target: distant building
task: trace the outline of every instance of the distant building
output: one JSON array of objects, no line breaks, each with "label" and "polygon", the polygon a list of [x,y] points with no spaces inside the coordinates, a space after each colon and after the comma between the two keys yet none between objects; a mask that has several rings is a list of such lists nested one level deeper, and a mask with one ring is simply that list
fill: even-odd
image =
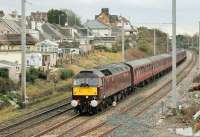
[{"label": "distant building", "polygon": [[95,16],[95,20],[96,20],[106,25],[113,26],[117,26],[120,21],[118,15],[110,15],[109,10],[108,8],[103,8],[102,7],[101,12],[100,14]]},{"label": "distant building", "polygon": [[111,27],[99,22],[100,21],[94,20],[88,20],[84,25],[85,27],[89,29],[94,37],[93,41],[93,45],[98,46],[103,46],[108,48],[112,48],[113,44],[114,42],[115,44],[116,38],[115,36],[112,36],[112,29]]},{"label": "distant building", "polygon": [[89,20],[83,25],[90,30],[91,30],[91,31],[95,37],[102,37],[111,36],[112,32],[112,31],[111,27],[108,26],[96,20]]},{"label": "distant building", "polygon": [[0,10],[0,17],[3,17],[5,15],[3,10]]},{"label": "distant building", "polygon": [[38,11],[36,12],[31,12],[31,17],[30,15],[31,20],[38,22],[47,22],[48,20],[47,16],[47,12],[42,12]]},{"label": "distant building", "polygon": [[106,25],[111,26],[114,32],[113,31],[113,36],[115,36],[120,35],[118,34],[122,32],[118,31],[121,29],[123,25],[122,26],[122,22],[124,22],[124,29],[127,31],[132,31],[133,28],[130,21],[126,18],[118,15],[112,15],[109,13],[109,9],[107,8],[103,8],[102,7],[101,12],[100,14],[95,16],[95,20],[96,20]]}]

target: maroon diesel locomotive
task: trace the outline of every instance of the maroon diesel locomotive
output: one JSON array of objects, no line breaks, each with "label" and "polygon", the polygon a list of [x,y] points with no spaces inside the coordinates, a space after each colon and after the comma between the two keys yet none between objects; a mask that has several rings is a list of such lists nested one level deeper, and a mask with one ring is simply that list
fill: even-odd
[{"label": "maroon diesel locomotive", "polygon": [[[138,87],[144,86],[153,80],[163,75],[171,70],[172,66],[172,58],[171,54],[163,54],[151,57],[132,61],[122,62],[124,63],[112,64],[103,66],[95,68],[96,69],[86,70],[82,71],[74,77],[72,95],[72,99],[71,104],[78,113],[89,113],[93,114],[104,109],[111,105],[115,105],[117,101],[121,100],[134,91]],[[186,58],[186,51],[182,50],[177,51],[177,65],[181,64]]]}]

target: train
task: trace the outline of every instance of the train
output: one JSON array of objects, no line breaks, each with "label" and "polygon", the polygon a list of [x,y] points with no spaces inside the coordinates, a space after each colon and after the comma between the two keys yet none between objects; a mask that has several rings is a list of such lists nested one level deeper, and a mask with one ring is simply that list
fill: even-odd
[{"label": "train", "polygon": [[[145,58],[140,59],[131,61],[127,61],[119,63],[100,66],[93,69],[88,69],[81,71],[76,75],[75,75],[73,79],[72,96],[71,105],[77,113],[83,114],[84,113],[95,114],[101,111],[110,106],[115,105],[119,101],[123,99],[138,89],[136,88],[142,87],[151,82],[159,78],[169,72],[172,68],[172,52],[167,54],[162,54]],[[176,55],[177,59],[176,62],[177,66],[186,60],[187,56],[185,50],[178,50]]]}]

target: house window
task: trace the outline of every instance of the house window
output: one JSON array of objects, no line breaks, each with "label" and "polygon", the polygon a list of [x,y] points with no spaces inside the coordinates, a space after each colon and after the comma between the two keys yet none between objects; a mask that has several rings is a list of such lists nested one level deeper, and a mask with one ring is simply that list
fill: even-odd
[{"label": "house window", "polygon": [[27,51],[30,51],[30,46],[27,46]]},{"label": "house window", "polygon": [[48,50],[46,44],[45,47],[45,52],[49,51]]}]

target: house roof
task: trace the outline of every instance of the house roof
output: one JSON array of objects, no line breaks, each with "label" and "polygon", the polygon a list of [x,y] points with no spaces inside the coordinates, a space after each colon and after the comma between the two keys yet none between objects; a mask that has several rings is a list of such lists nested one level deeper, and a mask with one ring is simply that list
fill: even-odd
[{"label": "house roof", "polygon": [[[7,34],[5,35],[1,35],[0,40],[0,45],[20,45],[21,43],[21,34]],[[30,34],[27,34],[26,37],[26,44],[29,45],[35,45],[37,42],[37,40],[33,38]]]},{"label": "house roof", "polygon": [[60,45],[52,41],[48,40],[45,40],[39,43],[36,44],[39,45],[43,45],[41,44],[52,46],[56,46]]},{"label": "house roof", "polygon": [[18,64],[16,63],[4,60],[0,60],[0,68],[8,68],[12,66],[16,66]]},{"label": "house roof", "polygon": [[106,25],[103,25],[105,24],[98,22],[100,21],[94,20],[88,20],[84,25],[84,26],[89,28],[92,29],[110,29],[110,27]]},{"label": "house roof", "polygon": [[49,39],[58,40],[64,38],[64,35],[63,34],[59,32],[58,28],[56,26],[49,23],[46,23],[42,25],[42,32],[41,30],[42,35],[46,38],[44,39]]},{"label": "house roof", "polygon": [[20,33],[21,32],[21,28],[18,24],[17,21],[6,19],[0,18],[0,23],[4,23],[8,29],[15,33]]}]

